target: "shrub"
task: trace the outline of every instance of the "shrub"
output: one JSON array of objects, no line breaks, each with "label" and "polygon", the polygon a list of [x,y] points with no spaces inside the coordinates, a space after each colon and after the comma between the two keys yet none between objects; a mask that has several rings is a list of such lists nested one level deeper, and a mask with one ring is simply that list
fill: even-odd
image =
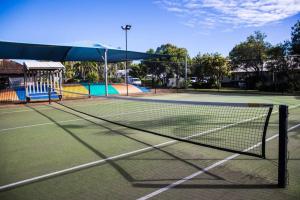
[{"label": "shrub", "polygon": [[89,72],[87,75],[87,80],[90,82],[97,82],[99,78],[98,73],[96,72]]}]

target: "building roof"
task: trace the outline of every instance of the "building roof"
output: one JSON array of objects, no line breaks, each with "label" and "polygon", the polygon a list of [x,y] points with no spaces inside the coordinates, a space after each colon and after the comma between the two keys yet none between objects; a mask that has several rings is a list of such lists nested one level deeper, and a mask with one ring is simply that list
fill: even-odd
[{"label": "building roof", "polygon": [[[247,69],[241,68],[237,68],[233,70],[232,69],[231,73],[249,73],[254,72],[256,71],[252,68]],[[262,71],[265,72],[270,71],[265,67],[264,66]],[[261,69],[260,70],[261,72]]]},{"label": "building roof", "polygon": [[0,75],[16,75],[23,74],[23,65],[19,63],[9,60],[4,60],[6,59],[2,60],[0,58]]},{"label": "building roof", "polygon": [[35,69],[40,70],[52,70],[63,69],[65,68],[63,64],[62,66],[62,63],[58,62],[53,62],[49,61],[49,62],[44,61],[40,61],[30,60],[31,61],[26,61],[24,62],[24,66],[27,70],[31,70]]}]

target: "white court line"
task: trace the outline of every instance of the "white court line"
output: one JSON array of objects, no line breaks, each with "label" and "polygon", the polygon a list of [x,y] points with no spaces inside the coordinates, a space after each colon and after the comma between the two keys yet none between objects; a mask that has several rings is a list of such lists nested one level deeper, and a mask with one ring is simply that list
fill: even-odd
[{"label": "white court line", "polygon": [[[29,125],[14,127],[2,129],[0,129],[0,132],[8,131],[13,130],[27,128],[39,126],[49,125],[56,124],[56,123],[52,122],[45,122],[47,123],[42,123]],[[61,123],[76,121],[85,120],[83,119],[69,119],[71,120],[67,120],[57,121],[57,123]],[[84,119],[88,119],[90,118],[86,118]]]},{"label": "white court line", "polygon": [[121,158],[138,153],[146,151],[159,147],[177,142],[178,141],[172,140],[167,142],[141,149],[122,154],[114,156],[104,159],[95,161],[65,169],[63,170],[57,171],[39,176],[33,178],[27,179],[9,184],[1,186],[0,187],[0,191],[3,190],[19,186],[25,184],[31,183],[35,181],[41,180],[47,178],[63,174],[77,170],[83,169],[89,167],[90,167],[106,162],[110,160],[113,160]]},{"label": "white court line", "polygon": [[[23,110],[20,110],[9,111],[1,112],[0,110],[0,115],[5,114],[17,113],[26,112],[35,112],[35,110],[29,109],[23,109],[26,108],[27,108],[29,107],[25,107],[21,109]],[[53,108],[49,108],[49,107],[47,108],[42,108],[37,110],[50,110]],[[71,106],[78,106],[76,107],[81,106],[85,106],[87,105],[78,104],[73,105]],[[87,106],[93,105],[98,105],[99,103],[97,104],[90,104]],[[41,107],[45,107],[47,105],[40,105]],[[16,109],[18,108],[13,108]]]},{"label": "white court line", "polygon": [[[86,117],[83,119],[75,119],[65,120],[54,122],[50,122],[35,124],[28,125],[15,127],[8,128],[2,129],[0,129],[0,132],[13,130],[18,129],[34,127],[39,126],[49,125],[59,123],[69,122],[76,121],[84,120],[89,119],[96,119],[98,118],[90,117]],[[112,114],[103,115],[102,117],[104,117],[109,116],[107,117],[122,115],[135,114],[135,113],[151,111],[158,110],[163,110],[161,109],[148,109],[150,110],[145,110],[133,112],[129,112],[120,114],[116,114],[112,115]],[[75,112],[74,110],[73,112]]]},{"label": "white court line", "polygon": [[[104,105],[113,104],[113,102],[106,102],[104,101],[102,102],[101,102],[89,104],[85,105],[87,104],[82,105],[84,104],[79,104],[75,103],[71,105],[73,106],[80,107],[85,106],[83,107],[91,106],[100,105]],[[13,111],[9,111],[1,112],[1,109],[0,110],[0,115],[5,114],[15,113],[26,112],[34,112],[34,110],[29,109],[27,110],[23,108],[28,108],[24,106],[23,107],[21,111],[19,108],[11,108],[14,109],[18,109],[20,110]],[[40,108],[42,109],[37,109],[40,110],[49,110],[52,108]],[[2,110],[9,110],[9,108],[3,108]],[[42,107],[48,106],[46,105],[39,105]],[[102,103],[104,102],[105,102],[106,103]],[[101,97],[100,95],[99,97]],[[62,102],[64,102],[63,100]]]},{"label": "white court line", "polygon": [[295,104],[297,105],[289,106],[289,109],[294,109],[300,107],[300,104]]},{"label": "white court line", "polygon": [[[167,186],[153,192],[149,194],[139,198],[136,200],[146,200],[153,197],[158,195],[166,191],[183,183],[195,177],[204,173],[229,161],[241,155],[242,154],[234,154],[230,156],[229,156],[224,159],[213,164],[207,167],[202,170],[196,172],[190,175],[168,185]],[[257,147],[261,145],[261,142],[258,143],[242,151],[245,152],[246,152]],[[280,135],[277,134],[270,137],[266,140],[267,142],[274,139]],[[297,128],[300,127],[300,124],[298,124],[288,129],[288,131],[292,131],[292,130]]]},{"label": "white court line", "polygon": [[[13,113],[30,112],[34,112],[34,110],[28,109],[27,110],[23,109],[24,110],[18,110],[6,112],[0,112],[0,115],[7,114],[5,115]],[[50,108],[40,108],[42,109],[37,109],[40,110],[50,110]]]},{"label": "white court line", "polygon": [[[20,185],[31,183],[35,181],[36,181],[66,173],[85,168],[89,167],[94,166],[107,161],[121,158],[127,156],[146,151],[154,149],[158,147],[162,147],[168,145],[179,142],[179,141],[175,140],[172,140],[152,146],[129,152],[104,159],[95,161],[80,165],[54,172],[35,177],[8,184],[6,185],[0,186],[0,191],[3,190],[19,186]],[[181,138],[182,139],[188,139],[192,137],[195,137],[210,133],[216,131],[223,129],[221,128],[226,128],[242,123],[257,119],[259,117],[254,117],[256,118],[247,119],[240,122],[236,123],[229,124],[224,126],[198,133],[194,135]]]},{"label": "white court line", "polygon": [[[27,107],[23,107],[21,111],[19,108],[11,108],[13,109],[17,109],[19,110],[9,111],[1,112],[1,108],[0,111],[0,115],[5,114],[17,113],[24,112],[34,112],[34,110],[28,109],[29,110],[23,108],[29,108]],[[105,105],[102,103],[95,103],[93,104],[84,105],[80,104],[72,104],[72,106],[80,107],[81,106],[88,106],[101,105]],[[43,108],[37,110],[49,110],[52,108],[47,107],[49,108]],[[37,106],[40,107],[44,107],[48,105],[39,105],[41,106]],[[10,110],[7,108],[5,108],[5,110]]]}]

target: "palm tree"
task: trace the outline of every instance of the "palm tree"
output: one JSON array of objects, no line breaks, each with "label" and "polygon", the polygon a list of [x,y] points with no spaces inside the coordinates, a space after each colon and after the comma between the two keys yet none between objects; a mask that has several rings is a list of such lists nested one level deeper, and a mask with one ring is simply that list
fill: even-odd
[{"label": "palm tree", "polygon": [[85,61],[83,62],[78,62],[73,66],[75,74],[75,76],[84,81],[86,81],[88,74],[93,73],[98,73],[98,66],[96,62],[91,62]]}]

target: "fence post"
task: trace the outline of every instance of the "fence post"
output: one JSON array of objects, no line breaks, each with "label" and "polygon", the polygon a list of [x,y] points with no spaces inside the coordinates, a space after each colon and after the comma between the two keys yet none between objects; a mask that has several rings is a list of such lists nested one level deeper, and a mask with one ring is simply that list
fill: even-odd
[{"label": "fence post", "polygon": [[88,84],[88,97],[91,98],[91,94],[90,81]]},{"label": "fence post", "polygon": [[285,188],[287,184],[287,149],[288,137],[287,133],[288,125],[288,106],[284,105],[280,105],[279,108],[279,147],[278,166],[278,187],[283,188]]},{"label": "fence post", "polygon": [[48,99],[50,105],[51,103],[51,86],[49,86],[48,89]]}]

